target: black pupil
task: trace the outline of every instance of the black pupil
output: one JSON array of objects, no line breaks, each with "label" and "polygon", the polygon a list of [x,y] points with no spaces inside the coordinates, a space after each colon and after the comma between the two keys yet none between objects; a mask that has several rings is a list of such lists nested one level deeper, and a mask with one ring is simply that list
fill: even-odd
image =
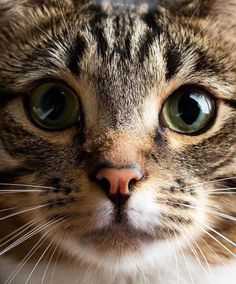
[{"label": "black pupil", "polygon": [[178,106],[178,111],[182,120],[186,123],[186,124],[191,125],[196,121],[199,116],[201,109],[197,100],[195,99],[194,98],[193,94],[185,94],[180,98]]},{"label": "black pupil", "polygon": [[55,87],[54,87],[50,89],[45,93],[41,103],[41,108],[44,113],[47,113],[48,111],[47,119],[52,120],[57,120],[63,113],[64,112],[66,103],[64,91],[59,89]]}]

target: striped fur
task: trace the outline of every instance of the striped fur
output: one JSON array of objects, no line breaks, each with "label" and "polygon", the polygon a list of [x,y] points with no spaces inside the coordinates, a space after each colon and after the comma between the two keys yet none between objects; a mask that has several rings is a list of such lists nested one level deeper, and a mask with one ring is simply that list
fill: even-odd
[{"label": "striped fur", "polygon": [[[45,241],[11,283],[24,283],[45,249],[50,248],[40,262],[40,272],[32,274],[28,283],[41,283],[45,268],[52,254],[50,272],[59,259],[60,273],[54,276],[58,284],[75,281],[72,275],[79,270],[79,283],[142,283],[165,284],[177,283],[177,271],[167,269],[169,262],[173,266],[179,259],[181,284],[190,283],[191,279],[186,261],[196,283],[207,284],[209,279],[200,269],[212,269],[217,284],[235,284],[236,201],[236,79],[235,28],[236,0],[197,1],[186,3],[159,1],[157,5],[144,6],[141,0],[132,5],[103,3],[97,6],[89,1],[69,1],[0,0],[0,220],[1,224],[0,239],[30,222],[35,222],[26,232],[44,224],[45,228],[0,258],[0,262],[4,284],[16,265],[44,234]],[[25,99],[34,85],[50,78],[65,83],[77,93],[83,109],[77,124],[65,130],[52,132],[38,128],[31,122],[25,109]],[[181,135],[166,128],[162,120],[162,107],[167,98],[184,85],[204,88],[215,99],[217,107],[216,116],[210,127],[198,135]],[[145,179],[138,183],[121,216],[117,216],[116,208],[105,195],[101,188],[91,177],[99,166],[128,167],[138,163],[145,173]],[[17,188],[25,192],[3,193],[9,188],[2,183],[21,184]],[[230,273],[225,272],[224,263],[229,269]],[[48,274],[45,283],[51,284]],[[0,252],[7,247],[0,244]],[[210,194],[217,189],[221,194]],[[45,226],[53,222],[58,225]]]}]

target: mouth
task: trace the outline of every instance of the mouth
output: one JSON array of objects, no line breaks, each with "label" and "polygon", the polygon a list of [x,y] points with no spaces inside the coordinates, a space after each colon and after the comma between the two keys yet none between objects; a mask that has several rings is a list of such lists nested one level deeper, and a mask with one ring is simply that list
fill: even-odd
[{"label": "mouth", "polygon": [[118,222],[116,221],[112,223],[112,224],[105,228],[103,228],[97,229],[88,233],[81,238],[83,242],[86,240],[86,242],[100,243],[100,242],[109,244],[110,242],[118,244],[136,243],[141,243],[145,242],[146,243],[153,242],[158,239],[159,239],[159,237],[153,234],[133,228],[124,218],[119,218]]}]

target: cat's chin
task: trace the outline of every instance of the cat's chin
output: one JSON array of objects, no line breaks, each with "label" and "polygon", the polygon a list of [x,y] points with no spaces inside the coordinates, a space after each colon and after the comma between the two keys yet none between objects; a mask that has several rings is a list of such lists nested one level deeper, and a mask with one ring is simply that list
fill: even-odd
[{"label": "cat's chin", "polygon": [[[119,253],[124,245],[126,251],[130,249],[129,245],[134,248],[135,244],[146,243],[151,243],[156,240],[160,239],[160,236],[155,236],[147,232],[134,229],[132,226],[126,223],[122,224],[116,223],[111,226],[104,228],[95,230],[81,237],[80,242],[86,245],[90,243],[100,247],[101,243],[109,248],[111,243],[111,249],[114,250],[119,249]],[[114,247],[114,241],[116,245]]]},{"label": "cat's chin", "polygon": [[131,227],[126,224],[125,225],[119,224],[115,224],[107,228],[92,231],[88,234],[84,235],[79,239],[75,239],[73,238],[65,240],[63,244],[64,248],[74,258],[78,260],[89,264],[93,264],[97,266],[112,270],[123,271],[135,269],[141,265],[147,264],[152,261],[154,257],[160,259],[168,252],[167,245],[165,240],[144,232],[136,231]]}]

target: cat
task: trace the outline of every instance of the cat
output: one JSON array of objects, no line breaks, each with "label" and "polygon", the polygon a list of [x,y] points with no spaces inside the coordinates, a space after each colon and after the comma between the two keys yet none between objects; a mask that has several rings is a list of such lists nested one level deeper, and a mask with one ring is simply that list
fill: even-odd
[{"label": "cat", "polygon": [[201,283],[236,284],[236,194],[236,50],[235,46],[236,0],[194,1],[139,1],[101,2],[62,0],[0,0],[0,263],[0,284],[64,284],[125,283],[172,284]]}]

